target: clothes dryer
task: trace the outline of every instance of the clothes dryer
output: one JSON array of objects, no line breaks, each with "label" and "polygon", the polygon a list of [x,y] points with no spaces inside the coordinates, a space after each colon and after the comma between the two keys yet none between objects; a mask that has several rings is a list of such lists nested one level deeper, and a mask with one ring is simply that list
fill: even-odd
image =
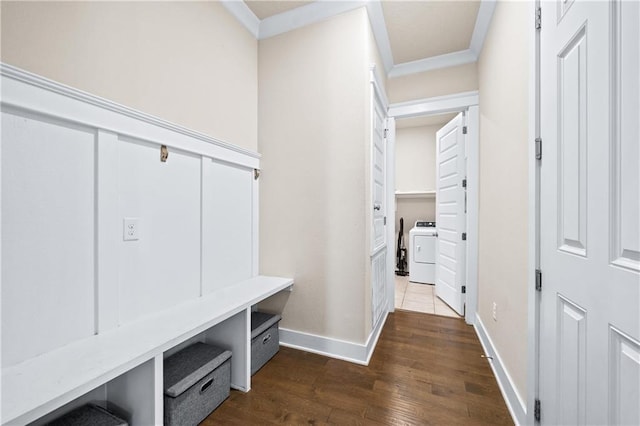
[{"label": "clothes dryer", "polygon": [[423,221],[417,221],[414,227],[410,230],[409,237],[410,241],[409,252],[409,280],[412,282],[428,284],[435,284],[435,269],[437,233],[436,229],[435,222]]}]

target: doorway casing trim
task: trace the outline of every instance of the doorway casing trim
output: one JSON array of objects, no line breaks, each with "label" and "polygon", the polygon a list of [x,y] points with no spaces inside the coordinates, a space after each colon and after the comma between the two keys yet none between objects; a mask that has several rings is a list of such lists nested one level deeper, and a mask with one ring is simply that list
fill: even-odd
[{"label": "doorway casing trim", "polygon": [[[528,153],[528,212],[528,268],[527,272],[528,300],[527,312],[528,332],[527,339],[528,343],[527,354],[526,424],[535,424],[534,410],[535,402],[539,397],[539,338],[540,316],[540,293],[536,290],[535,279],[535,272],[540,266],[540,164],[536,157],[535,140],[540,134],[540,34],[533,24],[529,26],[529,109],[528,136],[529,140]],[[529,16],[534,17],[541,1],[537,0],[529,3]]]},{"label": "doorway casing trim", "polygon": [[[478,212],[479,146],[479,115],[478,110],[479,98],[478,91],[471,91],[443,96],[428,98],[415,101],[394,104],[390,104],[388,115],[395,119],[415,117],[425,115],[434,115],[458,111],[467,111],[465,124],[469,130],[467,136],[467,236],[467,274],[465,308],[465,321],[472,326],[476,324],[478,277]],[[392,191],[395,186],[395,176],[391,176],[392,184],[387,186],[387,191]]]}]

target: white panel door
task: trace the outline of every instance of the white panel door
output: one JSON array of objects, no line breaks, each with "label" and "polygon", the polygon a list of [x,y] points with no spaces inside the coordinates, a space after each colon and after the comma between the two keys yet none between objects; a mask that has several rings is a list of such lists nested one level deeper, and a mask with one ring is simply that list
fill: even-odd
[{"label": "white panel door", "polygon": [[387,297],[388,293],[386,284],[387,276],[387,240],[386,235],[387,231],[386,224],[386,143],[385,139],[386,113],[384,109],[377,100],[377,96],[373,93],[371,148],[372,220],[371,228],[372,242],[371,264],[372,296],[372,321],[374,326],[387,309]]},{"label": "white panel door", "polygon": [[464,118],[462,112],[437,132],[436,137],[437,142],[436,155],[436,224],[438,232],[436,268],[436,294],[459,314],[464,316],[464,296],[462,292],[465,278],[465,246],[462,236],[466,225],[464,191],[462,184],[466,170],[464,137],[463,130]]},{"label": "white panel door", "polygon": [[640,71],[640,7],[638,2],[593,2],[566,1],[542,4],[541,57],[541,124],[542,152],[540,175],[540,265],[542,273],[540,316],[540,382],[541,420],[543,424],[640,424],[640,231],[639,227],[640,181],[639,175]]},{"label": "white panel door", "polygon": [[386,190],[386,165],[385,134],[386,114],[378,102],[374,102],[373,115],[372,144],[372,167],[371,171],[372,181],[372,200],[373,204],[372,225],[372,252],[375,252],[386,245],[386,204],[385,200]]}]

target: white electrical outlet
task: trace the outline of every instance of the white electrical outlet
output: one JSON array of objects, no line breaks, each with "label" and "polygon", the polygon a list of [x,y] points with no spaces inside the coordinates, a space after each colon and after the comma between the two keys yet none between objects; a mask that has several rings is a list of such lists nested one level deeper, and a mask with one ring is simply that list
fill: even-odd
[{"label": "white electrical outlet", "polygon": [[493,302],[492,312],[492,316],[494,321],[497,321],[497,303],[495,302]]},{"label": "white electrical outlet", "polygon": [[131,217],[125,217],[123,221],[123,237],[124,241],[132,241],[140,239],[140,231],[139,218]]}]

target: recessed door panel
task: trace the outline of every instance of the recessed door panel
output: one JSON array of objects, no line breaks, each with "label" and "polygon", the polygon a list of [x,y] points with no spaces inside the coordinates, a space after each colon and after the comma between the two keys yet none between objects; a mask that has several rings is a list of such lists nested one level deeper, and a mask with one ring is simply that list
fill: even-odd
[{"label": "recessed door panel", "polygon": [[609,407],[610,415],[610,424],[631,425],[636,425],[640,424],[640,381],[640,342],[626,335],[615,328],[610,326],[611,355],[609,377],[610,403]]},{"label": "recessed door panel", "polygon": [[578,425],[585,423],[585,396],[586,336],[587,330],[586,311],[559,295],[558,303],[557,366],[557,385],[560,410],[559,424]]},{"label": "recessed door panel", "polygon": [[638,189],[640,185],[640,144],[639,140],[640,128],[640,50],[638,40],[640,40],[640,3],[636,1],[613,2],[614,26],[612,30],[614,41],[614,76],[613,81],[614,101],[611,109],[613,122],[611,175],[612,213],[612,260],[616,265],[640,271],[640,195]]},{"label": "recessed door panel", "polygon": [[587,202],[587,162],[586,119],[587,110],[586,73],[586,30],[583,26],[570,43],[558,56],[558,108],[559,141],[558,148],[559,169],[558,178],[559,202],[559,249],[586,256]]}]

